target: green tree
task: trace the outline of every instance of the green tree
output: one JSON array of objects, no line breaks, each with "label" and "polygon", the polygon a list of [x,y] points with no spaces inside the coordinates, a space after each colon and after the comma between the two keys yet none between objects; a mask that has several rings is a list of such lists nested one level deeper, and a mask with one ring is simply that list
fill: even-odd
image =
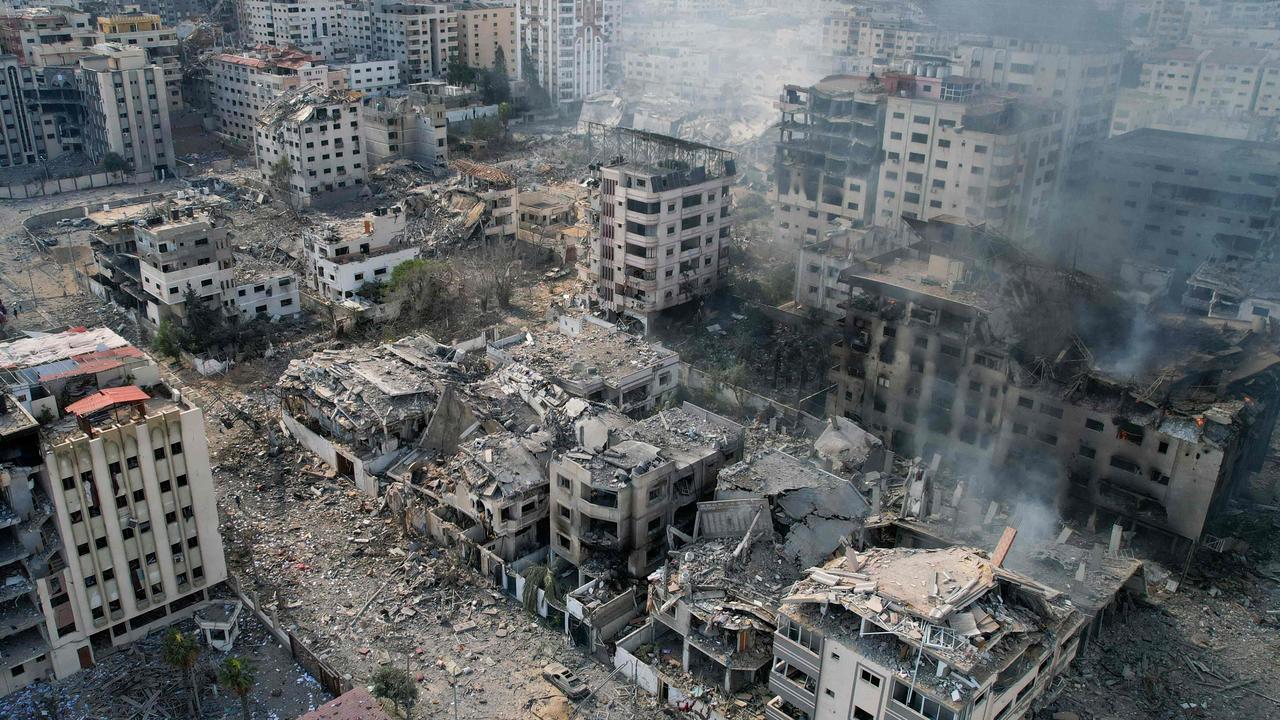
[{"label": "green tree", "polygon": [[153,348],[159,353],[177,359],[179,358],[182,344],[181,331],[168,320],[163,320],[160,324],[152,342]]},{"label": "green tree", "polygon": [[291,164],[287,156],[282,155],[271,167],[269,178],[272,187],[281,192],[287,192],[289,189],[289,183],[292,173],[292,169]]},{"label": "green tree", "polygon": [[249,661],[236,657],[229,657],[223,663],[218,673],[218,679],[221,686],[235,695],[240,699],[243,720],[250,720],[250,706],[249,697],[256,683],[253,665]]},{"label": "green tree", "polygon": [[456,55],[454,55],[450,60],[446,75],[447,84],[458,86],[468,86],[474,84],[477,78],[477,71],[468,65],[467,62]]},{"label": "green tree", "polygon": [[164,638],[162,652],[164,662],[174,668],[183,672],[185,676],[195,711],[196,717],[201,716],[201,704],[194,669],[198,660],[199,649],[194,637],[173,628]]},{"label": "green tree", "polygon": [[391,276],[389,298],[400,305],[400,318],[416,325],[424,325],[435,331],[443,330],[447,332],[458,311],[465,303],[463,290],[452,267],[444,262],[420,258],[401,263],[394,268]]},{"label": "green tree", "polygon": [[389,700],[395,704],[397,711],[402,708],[407,719],[410,715],[418,697],[418,688],[408,671],[389,665],[383,665],[373,674],[373,695]]},{"label": "green tree", "polygon": [[108,152],[103,157],[99,166],[103,171],[111,173],[122,173],[131,170],[131,164],[120,155],[114,152]]},{"label": "green tree", "polygon": [[183,325],[182,342],[184,348],[193,353],[198,353],[227,344],[229,340],[226,319],[217,303],[207,301],[200,297],[192,286],[188,285],[184,297],[185,320]]}]

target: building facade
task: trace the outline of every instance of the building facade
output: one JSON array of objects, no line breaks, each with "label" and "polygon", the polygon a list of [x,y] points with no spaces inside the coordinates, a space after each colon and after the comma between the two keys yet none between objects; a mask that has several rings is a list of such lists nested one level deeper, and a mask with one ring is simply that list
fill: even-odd
[{"label": "building facade", "polygon": [[155,362],[107,328],[73,330],[0,344],[7,393],[0,405],[5,430],[0,435],[0,487],[7,512],[0,542],[5,542],[0,612],[4,619],[1,691],[7,694],[37,679],[64,678],[93,665],[96,654],[132,641],[193,612],[207,601],[209,588],[227,579],[202,413],[161,384]]},{"label": "building facade", "polygon": [[139,13],[98,17],[98,29],[103,41],[126,47],[140,47],[146,50],[148,61],[164,69],[166,87],[171,112],[179,111],[185,106],[182,90],[183,76],[179,54],[179,42],[175,31],[164,26],[159,15]]},{"label": "building facade", "polygon": [[549,95],[552,103],[561,105],[579,101],[606,88],[606,66],[609,61],[620,7],[617,0],[519,0],[522,54],[527,53],[523,62],[531,62],[539,83]]},{"label": "building facade", "polygon": [[825,238],[828,232],[846,228],[864,228],[874,225],[885,118],[888,95],[893,92],[894,78],[878,79],[852,76],[831,76],[811,87],[787,86],[779,102],[781,116],[774,171],[776,236],[795,246]]},{"label": "building facade", "polygon": [[877,224],[890,225],[900,218],[927,219],[944,215],[962,217],[1029,244],[1043,241],[1062,161],[1062,110],[1052,103],[1046,105],[1034,99],[996,96],[985,93],[980,81],[953,77],[944,79],[916,78],[915,87],[889,97],[883,143],[885,161],[878,172]]},{"label": "building facade", "polygon": [[258,117],[264,108],[285,92],[306,85],[318,85],[324,88],[336,90],[347,88],[347,74],[339,68],[330,68],[320,62],[319,56],[308,55],[297,50],[261,47],[257,49],[235,53],[219,53],[206,60],[208,75],[206,79],[212,112],[217,122],[217,131],[225,139],[246,147],[253,146]]},{"label": "building facade", "polygon": [[83,150],[95,162],[101,162],[108,153],[115,153],[127,162],[135,173],[151,173],[158,179],[174,177],[175,160],[169,111],[171,104],[168,97],[165,68],[150,63],[144,49],[102,43],[93,48],[93,55],[82,58],[75,72],[84,107]]},{"label": "building facade", "polygon": [[302,207],[354,197],[363,189],[367,174],[361,147],[360,104],[358,95],[344,91],[326,91],[314,86],[307,86],[286,93],[264,108],[259,118],[255,142],[256,163],[261,177],[289,199],[295,206]]},{"label": "building facade", "polygon": [[515,2],[475,0],[451,5],[451,12],[456,15],[457,38],[457,58],[469,66],[475,68],[492,68],[501,66],[509,78],[522,78],[519,14]]},{"label": "building facade", "polygon": [[737,168],[731,152],[652,134],[621,130],[596,130],[605,141],[612,132],[618,148],[630,153],[613,155],[613,160],[599,167],[598,236],[593,238],[581,266],[586,280],[592,284],[592,297],[610,312],[631,316],[647,324],[661,311],[692,301],[715,290],[725,279],[728,268],[727,244],[732,237],[731,188]]}]

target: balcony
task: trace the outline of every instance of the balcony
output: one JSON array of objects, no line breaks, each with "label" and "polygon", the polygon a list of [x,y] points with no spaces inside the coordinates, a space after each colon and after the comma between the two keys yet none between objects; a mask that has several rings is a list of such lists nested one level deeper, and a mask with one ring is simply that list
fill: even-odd
[{"label": "balcony", "polygon": [[812,676],[820,675],[820,656],[814,651],[798,643],[781,633],[774,633],[773,638],[773,653],[776,659],[785,660],[789,665],[799,668]]},{"label": "balcony", "polygon": [[779,662],[775,666],[769,677],[769,689],[775,693],[785,702],[796,707],[812,716],[816,710],[816,693],[805,685],[806,681],[816,689],[816,684],[806,676],[793,670],[789,670],[785,675],[779,671],[779,667],[785,667],[785,663]]}]

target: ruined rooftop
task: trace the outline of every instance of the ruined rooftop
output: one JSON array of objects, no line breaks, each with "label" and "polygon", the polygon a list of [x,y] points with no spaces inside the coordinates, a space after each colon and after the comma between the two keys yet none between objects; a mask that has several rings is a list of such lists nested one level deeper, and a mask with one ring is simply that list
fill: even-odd
[{"label": "ruined rooftop", "polygon": [[653,344],[589,317],[582,320],[580,331],[572,335],[554,327],[527,332],[505,344],[496,345],[509,361],[522,364],[558,382],[566,382],[578,386],[589,386],[599,382],[615,388],[637,373],[651,372],[666,364],[674,365],[677,355],[658,344]]},{"label": "ruined rooftop", "polygon": [[[889,668],[904,682],[911,681],[931,689],[931,694],[958,709],[964,705],[963,698],[1019,660],[1028,649],[1074,631],[1083,621],[1061,594],[1020,575],[996,566],[981,550],[957,547],[933,550],[873,549],[863,553],[848,552],[806,572],[807,578],[797,582],[782,603],[789,615],[850,645]],[[942,672],[912,672],[917,652],[947,666]],[[874,635],[864,634],[863,621],[882,629]],[[911,650],[905,654],[900,650],[903,643]],[[884,640],[892,635],[898,642]]]},{"label": "ruined rooftop", "polygon": [[321,117],[321,113],[327,112],[327,106],[336,105],[346,105],[358,100],[358,94],[347,90],[327,89],[315,84],[287,90],[262,109],[258,119],[258,125],[269,128],[284,124],[302,124]]},{"label": "ruined rooftop", "polygon": [[430,414],[443,391],[445,382],[462,376],[459,353],[427,336],[421,335],[374,347],[319,351],[308,358],[290,361],[277,386],[283,398],[303,398],[346,434],[354,436]]}]

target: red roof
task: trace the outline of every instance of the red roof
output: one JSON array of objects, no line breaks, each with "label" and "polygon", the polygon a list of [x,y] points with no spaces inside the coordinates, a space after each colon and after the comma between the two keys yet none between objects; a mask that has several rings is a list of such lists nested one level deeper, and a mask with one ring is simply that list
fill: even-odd
[{"label": "red roof", "polygon": [[390,716],[383,710],[379,702],[362,687],[358,687],[353,689],[315,710],[302,716],[297,720],[391,720]]},{"label": "red roof", "polygon": [[75,368],[55,373],[40,376],[39,381],[44,382],[103,372],[122,366],[123,364],[120,360],[112,358],[94,358],[77,364]]},{"label": "red roof", "polygon": [[108,388],[80,400],[66,407],[67,411],[81,416],[109,408],[115,405],[149,400],[150,396],[138,387],[130,386]]}]

